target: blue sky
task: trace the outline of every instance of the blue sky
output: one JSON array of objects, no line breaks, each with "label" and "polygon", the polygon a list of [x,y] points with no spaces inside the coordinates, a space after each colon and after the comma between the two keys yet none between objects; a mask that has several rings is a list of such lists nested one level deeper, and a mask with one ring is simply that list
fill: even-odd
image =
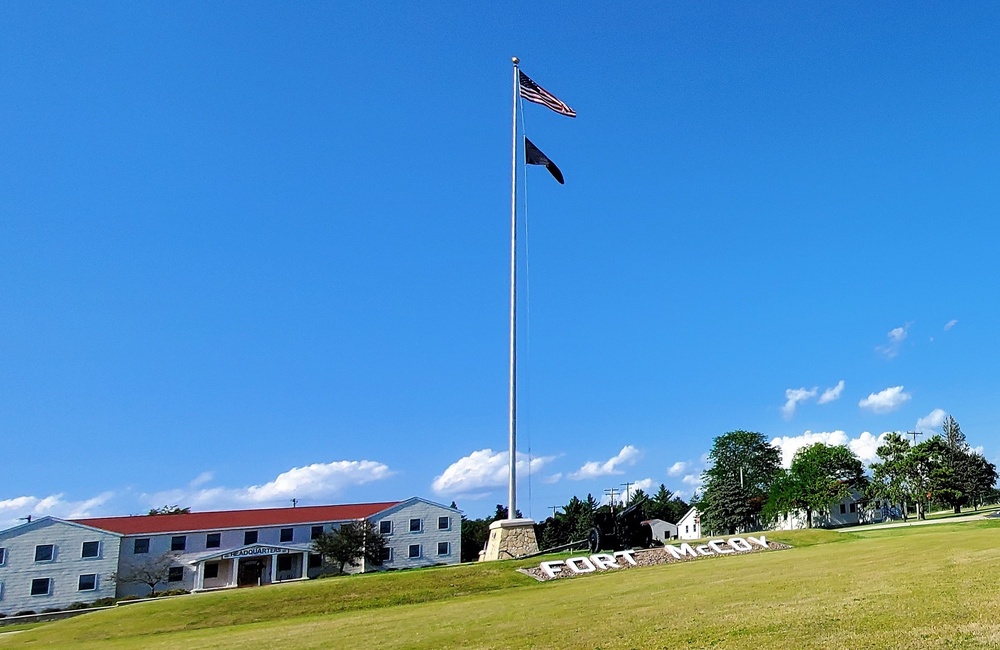
[{"label": "blue sky", "polygon": [[385,500],[421,495],[484,517],[505,499],[511,55],[538,82],[578,111],[575,120],[526,104],[526,133],[562,169],[568,183],[559,187],[541,167],[527,168],[528,250],[522,249],[520,439],[526,455],[518,505],[538,520],[571,497],[635,482],[692,493],[713,437],[737,428],[761,431],[788,452],[810,439],[846,443],[869,458],[883,431],[937,428],[948,412],[992,461],[1000,457],[997,279],[999,6],[992,4],[779,3],[612,7],[606,3],[293,3],[103,3],[6,5],[0,13],[0,436],[0,527],[28,514],[123,515],[171,502],[203,509]]}]

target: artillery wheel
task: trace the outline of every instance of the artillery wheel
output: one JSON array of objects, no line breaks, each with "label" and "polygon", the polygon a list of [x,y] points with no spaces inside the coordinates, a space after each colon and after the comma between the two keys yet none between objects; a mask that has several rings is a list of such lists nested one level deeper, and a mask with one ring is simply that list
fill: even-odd
[{"label": "artillery wheel", "polygon": [[596,553],[600,550],[601,534],[598,528],[594,527],[589,530],[587,539],[590,552],[592,553]]}]

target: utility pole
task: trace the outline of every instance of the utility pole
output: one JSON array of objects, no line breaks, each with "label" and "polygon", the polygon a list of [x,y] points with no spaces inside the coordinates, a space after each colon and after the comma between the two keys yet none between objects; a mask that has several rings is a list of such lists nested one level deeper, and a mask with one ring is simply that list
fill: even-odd
[{"label": "utility pole", "polygon": [[625,498],[624,502],[626,503],[630,501],[630,487],[635,483],[631,482],[625,482],[621,484],[625,489]]},{"label": "utility pole", "polygon": [[562,506],[549,506],[548,508],[552,511],[552,515],[553,519],[555,517],[557,513],[556,511],[562,508]]},{"label": "utility pole", "polygon": [[912,443],[915,447],[916,443],[916,437],[919,435],[923,435],[923,432],[911,431],[910,432],[906,432],[905,435],[912,436],[913,440]]},{"label": "utility pole", "polygon": [[604,494],[610,496],[610,503],[612,515],[614,513],[615,497],[618,492],[615,488],[604,489]]},{"label": "utility pole", "polygon": [[297,504],[299,500],[296,498],[292,498],[291,501],[293,508],[297,507]]}]

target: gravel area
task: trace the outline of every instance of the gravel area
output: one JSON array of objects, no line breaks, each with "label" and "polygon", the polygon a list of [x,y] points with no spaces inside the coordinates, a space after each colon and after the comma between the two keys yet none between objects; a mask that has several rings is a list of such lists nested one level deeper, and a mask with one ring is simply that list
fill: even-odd
[{"label": "gravel area", "polygon": [[[647,549],[635,549],[632,554],[637,564],[633,565],[623,558],[616,561],[622,569],[611,569],[586,573],[575,573],[567,567],[563,566],[561,570],[557,572],[555,578],[551,578],[542,570],[540,566],[518,569],[517,570],[540,581],[589,575],[613,571],[665,564],[700,560],[712,557],[725,557],[766,551],[758,545],[753,545],[753,549],[749,551],[735,551],[731,553],[692,557],[685,555],[679,558],[675,557],[663,547],[658,547]],[[767,541],[768,551],[781,550],[792,548],[789,545],[771,541]],[[590,557],[582,554],[574,557]],[[696,548],[699,544],[693,544],[692,548]]]}]

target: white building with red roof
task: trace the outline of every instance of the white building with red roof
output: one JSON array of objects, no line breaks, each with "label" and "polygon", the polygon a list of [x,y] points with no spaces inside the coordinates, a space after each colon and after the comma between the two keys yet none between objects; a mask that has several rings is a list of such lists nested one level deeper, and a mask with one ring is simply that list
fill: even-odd
[{"label": "white building with red roof", "polygon": [[63,608],[74,602],[91,602],[100,598],[149,595],[148,585],[119,579],[147,568],[166,564],[165,578],[156,590],[177,589],[195,591],[264,585],[312,578],[325,571],[320,557],[312,552],[312,541],[321,534],[332,531],[349,522],[370,521],[387,540],[381,566],[344,567],[349,571],[386,570],[459,563],[461,548],[461,513],[456,509],[416,497],[402,501],[358,504],[91,518],[68,521],[47,516],[0,532],[0,614]]}]

